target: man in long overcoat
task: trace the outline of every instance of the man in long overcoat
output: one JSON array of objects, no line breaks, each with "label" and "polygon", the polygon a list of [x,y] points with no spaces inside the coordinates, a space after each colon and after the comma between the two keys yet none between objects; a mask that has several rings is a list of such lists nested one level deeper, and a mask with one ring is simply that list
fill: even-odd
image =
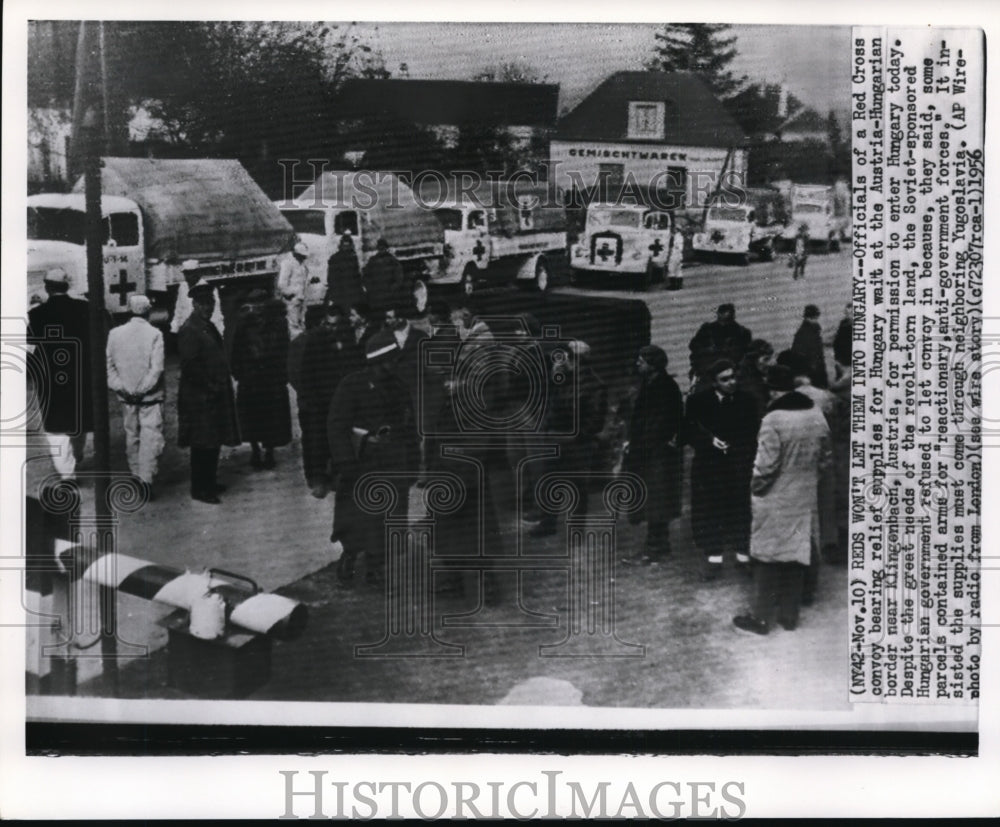
[{"label": "man in long overcoat", "polygon": [[181,373],[178,397],[178,445],[191,448],[191,499],[217,505],[222,488],[217,482],[217,468],[221,445],[234,446],[240,444],[240,439],[233,390],[221,334],[211,322],[215,301],[212,288],[208,285],[192,288],[193,311],[178,333],[178,347]]},{"label": "man in long overcoat", "polygon": [[819,388],[827,388],[828,382],[824,345],[822,338],[819,319],[820,311],[816,305],[809,304],[805,308],[802,322],[794,337],[791,350],[799,354],[806,360],[812,384]]},{"label": "man in long overcoat", "polygon": [[669,524],[681,511],[681,484],[682,456],[680,441],[684,410],[682,394],[676,382],[666,371],[668,362],[666,353],[654,344],[640,349],[636,364],[640,382],[629,425],[628,447],[623,469],[639,475],[646,487],[646,500],[643,512],[648,527],[643,562],[649,563],[670,553]]},{"label": "man in long overcoat", "polygon": [[797,626],[806,569],[810,562],[812,550],[819,541],[819,518],[817,506],[817,489],[819,476],[830,462],[830,431],[824,417],[809,398],[795,390],[794,376],[786,366],[776,365],[768,372],[768,383],[774,398],[761,424],[751,484],[753,517],[751,554],[755,562],[755,584],[753,606],[750,613],[735,617],[733,621],[738,630],[766,635],[774,618],[788,631]]},{"label": "man in long overcoat", "polygon": [[413,300],[406,295],[406,286],[403,268],[399,261],[390,251],[388,242],[383,237],[377,241],[377,251],[365,265],[363,285],[370,305],[375,311],[385,311]]},{"label": "man in long overcoat", "polygon": [[738,389],[734,364],[728,360],[720,360],[706,371],[711,387],[689,397],[686,414],[687,440],[694,448],[691,476],[691,518],[694,541],[706,557],[705,579],[716,579],[721,572],[726,550],[734,552],[738,565],[749,564],[750,498],[750,479],[755,451],[758,423],[756,403],[753,397]]},{"label": "man in long overcoat", "polygon": [[346,233],[341,238],[337,251],[329,258],[327,272],[327,286],[326,301],[347,308],[354,307],[357,303],[365,301],[365,292],[362,284],[360,268],[352,237]]},{"label": "man in long overcoat", "polygon": [[384,567],[384,514],[370,514],[359,506],[355,499],[355,484],[366,473],[384,473],[395,494],[395,516],[406,515],[409,489],[416,478],[419,456],[419,449],[413,411],[407,391],[395,374],[395,363],[399,350],[393,333],[380,330],[366,343],[366,368],[345,377],[337,388],[329,409],[328,434],[332,466],[337,476],[332,542],[342,544],[343,549],[338,568],[338,577],[345,585],[352,582],[356,558],[363,552],[367,555],[366,579],[371,583],[379,583]]}]

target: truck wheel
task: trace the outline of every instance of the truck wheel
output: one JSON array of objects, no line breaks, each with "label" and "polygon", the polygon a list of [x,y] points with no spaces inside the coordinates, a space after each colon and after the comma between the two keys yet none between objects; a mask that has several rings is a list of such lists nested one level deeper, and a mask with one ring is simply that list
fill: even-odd
[{"label": "truck wheel", "polygon": [[738,262],[740,266],[745,267],[749,265],[750,261],[750,256],[748,252],[744,252],[738,256]]},{"label": "truck wheel", "polygon": [[468,265],[464,272],[460,284],[460,289],[464,295],[469,296],[475,292],[477,271],[474,265]]},{"label": "truck wheel", "polygon": [[839,253],[841,248],[841,243],[839,238],[833,235],[830,240],[828,245],[830,250],[833,252]]},{"label": "truck wheel", "polygon": [[549,286],[549,277],[548,266],[543,258],[539,258],[536,266],[534,286],[537,291],[543,293],[547,291]]},{"label": "truck wheel", "polygon": [[763,247],[761,251],[761,259],[766,262],[770,262],[774,260],[775,256],[775,248],[774,248],[773,242]]}]

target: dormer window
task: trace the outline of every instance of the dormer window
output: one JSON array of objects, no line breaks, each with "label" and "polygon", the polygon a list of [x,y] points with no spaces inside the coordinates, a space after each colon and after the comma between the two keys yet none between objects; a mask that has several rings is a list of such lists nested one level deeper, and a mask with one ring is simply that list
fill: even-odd
[{"label": "dormer window", "polygon": [[665,103],[661,102],[632,101],[629,105],[629,112],[628,135],[629,139],[658,140],[664,140]]}]

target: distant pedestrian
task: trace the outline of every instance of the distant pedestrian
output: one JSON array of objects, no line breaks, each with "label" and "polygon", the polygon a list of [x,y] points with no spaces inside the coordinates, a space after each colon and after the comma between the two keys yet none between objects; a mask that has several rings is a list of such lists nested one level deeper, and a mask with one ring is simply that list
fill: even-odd
[{"label": "distant pedestrian", "polygon": [[302,434],[302,455],[305,478],[313,496],[319,499],[325,498],[330,491],[333,481],[327,432],[327,421],[331,402],[338,386],[345,376],[358,367],[351,354],[355,346],[349,323],[343,310],[335,305],[325,305],[321,322],[305,332],[298,398],[298,413]]},{"label": "distant pedestrian", "polygon": [[220,503],[219,495],[224,489],[217,481],[217,466],[222,445],[233,446],[240,444],[239,432],[232,383],[221,334],[211,321],[215,305],[214,291],[207,285],[192,287],[191,296],[194,310],[177,334],[181,373],[178,395],[178,442],[181,447],[191,447],[191,499],[211,504]]},{"label": "distant pedestrian", "polygon": [[242,437],[251,444],[251,465],[257,469],[273,469],[276,465],[274,448],[288,445],[291,440],[291,425],[287,367],[289,339],[285,305],[281,300],[272,298],[263,290],[254,290],[241,310],[233,340],[232,357],[232,374],[238,385],[236,401]]},{"label": "distant pedestrian", "polygon": [[329,258],[327,272],[327,286],[326,301],[342,307],[351,307],[366,300],[365,294],[361,279],[360,267],[352,238],[349,233],[345,233],[340,239],[338,250]]},{"label": "distant pedestrian", "polygon": [[152,305],[146,296],[134,293],[127,302],[132,316],[128,322],[112,329],[108,336],[106,352],[108,386],[121,400],[127,460],[131,473],[141,481],[148,500],[153,498],[152,485],[164,445],[163,422],[164,378],[164,346],[162,333],[148,321]]},{"label": "distant pedestrian", "polygon": [[[198,260],[190,259],[181,263],[180,270],[184,281],[179,285],[170,328],[171,333],[178,334],[180,329],[193,312],[193,304],[190,292],[195,286],[208,286],[208,283],[201,279],[198,270],[200,266]],[[221,297],[217,288],[212,287],[215,305],[211,321],[213,325],[223,337],[225,333]]]},{"label": "distant pedestrian", "polygon": [[750,330],[735,321],[735,307],[731,302],[718,305],[715,321],[702,324],[689,344],[691,363],[691,378],[695,383],[691,391],[696,392],[711,386],[711,382],[706,376],[707,369],[721,359],[727,359],[735,365],[740,364],[753,338]]},{"label": "distant pedestrian", "polygon": [[761,425],[751,484],[753,516],[751,554],[755,562],[753,605],[749,613],[734,617],[733,622],[737,630],[762,635],[767,634],[774,619],[788,631],[797,627],[804,580],[812,549],[818,541],[817,486],[819,475],[830,460],[830,433],[824,418],[808,398],[795,390],[794,379],[787,367],[776,365],[769,370],[767,381],[775,396]]},{"label": "distant pedestrian", "polygon": [[758,418],[762,418],[770,399],[769,391],[766,385],[766,369],[773,363],[774,349],[770,343],[761,339],[755,339],[751,343],[747,352],[738,368],[738,388],[754,397],[757,403]]},{"label": "distant pedestrian", "polygon": [[794,248],[791,259],[793,274],[793,280],[804,278],[809,251],[809,235],[807,227],[803,225],[799,229],[795,237]]},{"label": "distant pedestrian", "polygon": [[398,259],[391,252],[386,238],[379,238],[376,251],[365,266],[363,285],[366,292],[368,302],[375,311],[386,311],[395,307],[412,303],[412,296],[407,296],[404,270]]},{"label": "distant pedestrian", "polygon": [[694,541],[706,558],[705,579],[716,579],[722,571],[726,551],[734,553],[738,565],[746,566],[749,562],[750,499],[750,480],[756,446],[758,422],[754,397],[738,389],[734,364],[728,360],[719,360],[706,373],[712,387],[688,397],[685,428],[688,442],[695,448],[691,471],[691,522]]},{"label": "distant pedestrian", "polygon": [[628,432],[628,443],[623,469],[638,475],[646,486],[646,500],[643,511],[637,517],[646,521],[647,531],[643,563],[655,562],[670,553],[669,527],[671,520],[680,515],[682,462],[681,433],[684,412],[682,394],[676,382],[666,371],[668,362],[666,353],[658,346],[650,345],[640,349],[636,364],[640,384],[633,407]]},{"label": "distant pedestrian", "polygon": [[416,429],[408,392],[395,375],[395,363],[399,350],[393,333],[381,330],[371,337],[366,343],[366,368],[345,377],[337,388],[330,406],[328,421],[328,439],[333,466],[337,474],[332,542],[341,544],[343,549],[338,568],[338,579],[346,585],[352,582],[357,557],[363,553],[367,556],[367,580],[374,585],[380,583],[384,570],[384,515],[365,512],[355,501],[355,485],[364,474],[384,472],[394,476],[387,478],[396,495],[396,516],[406,515],[409,486],[416,478],[419,452]]},{"label": "distant pedestrian", "polygon": [[277,278],[277,288],[280,296],[286,304],[289,335],[292,340],[305,330],[306,289],[309,278],[308,268],[305,263],[308,256],[308,249],[304,243],[297,242],[290,253],[282,259]]},{"label": "distant pedestrian", "polygon": [[34,347],[30,358],[34,365],[35,388],[42,416],[42,427],[55,470],[64,479],[75,479],[76,466],[83,458],[88,433],[93,431],[93,405],[90,351],[89,305],[87,301],[69,296],[70,278],[63,268],[52,268],[44,276],[45,302],[32,308],[28,313],[27,342]]},{"label": "distant pedestrian", "polygon": [[803,314],[803,320],[793,339],[791,349],[802,356],[806,362],[813,385],[819,388],[828,388],[828,378],[825,352],[820,323],[820,310],[816,305],[810,304],[805,306]]}]

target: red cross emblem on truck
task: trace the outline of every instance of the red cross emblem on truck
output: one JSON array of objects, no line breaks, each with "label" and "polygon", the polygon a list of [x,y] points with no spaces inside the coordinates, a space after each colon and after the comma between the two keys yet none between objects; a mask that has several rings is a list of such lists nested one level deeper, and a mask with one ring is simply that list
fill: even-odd
[{"label": "red cross emblem on truck", "polygon": [[127,306],[128,294],[136,289],[137,283],[128,281],[127,270],[120,269],[117,282],[109,286],[109,292],[119,295],[119,305],[123,307]]},{"label": "red cross emblem on truck", "polygon": [[614,251],[610,247],[606,240],[602,245],[597,252],[597,255],[601,258],[602,262],[606,262],[608,258],[614,255]]},{"label": "red cross emblem on truck", "polygon": [[648,248],[653,254],[654,258],[660,255],[660,253],[664,250],[664,246],[659,238],[656,238],[652,244]]},{"label": "red cross emblem on truck", "polygon": [[478,261],[482,261],[483,256],[486,252],[486,249],[482,242],[482,238],[477,239],[476,243],[472,251],[475,255]]}]

